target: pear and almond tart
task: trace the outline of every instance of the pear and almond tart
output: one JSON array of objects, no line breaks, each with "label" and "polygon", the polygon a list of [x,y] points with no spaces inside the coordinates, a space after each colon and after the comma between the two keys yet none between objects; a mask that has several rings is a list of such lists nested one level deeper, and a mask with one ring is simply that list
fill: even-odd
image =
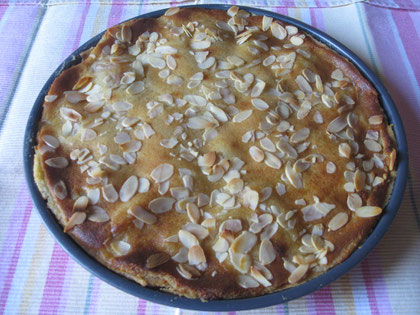
[{"label": "pear and almond tart", "polygon": [[69,235],[88,253],[108,268],[145,286],[156,287],[178,295],[205,300],[258,296],[299,284],[319,275],[346,259],[369,234],[379,218],[388,199],[395,175],[396,151],[392,130],[378,101],[378,93],[350,62],[297,28],[265,16],[255,16],[234,6],[227,11],[192,8],[171,8],[162,17],[135,19],[108,29],[95,47],[83,53],[83,61],[58,75],[45,98],[42,117],[39,123],[35,162],[35,180],[49,207]]}]

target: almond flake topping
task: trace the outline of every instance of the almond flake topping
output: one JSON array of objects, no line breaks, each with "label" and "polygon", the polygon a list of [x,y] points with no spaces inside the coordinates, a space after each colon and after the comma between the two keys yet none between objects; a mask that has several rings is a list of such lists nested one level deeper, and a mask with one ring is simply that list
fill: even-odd
[{"label": "almond flake topping", "polygon": [[352,193],[348,195],[347,201],[347,205],[350,210],[355,211],[360,208],[362,207],[363,203],[362,198],[356,193]]},{"label": "almond flake topping", "polygon": [[255,98],[251,100],[252,105],[257,109],[263,111],[263,110],[267,110],[269,107],[269,106],[264,100],[257,98]]},{"label": "almond flake topping", "polygon": [[42,135],[42,140],[50,147],[54,149],[58,148],[60,144],[58,140],[54,136],[48,135],[44,135],[43,137]]},{"label": "almond flake topping", "polygon": [[171,178],[174,172],[174,168],[173,165],[167,163],[163,163],[158,166],[152,171],[150,175],[152,178],[156,183],[160,183],[166,181]]},{"label": "almond flake topping", "polygon": [[358,208],[356,211],[356,215],[359,217],[363,218],[367,218],[377,216],[382,213],[383,210],[379,207],[375,206],[365,206]]},{"label": "almond flake topping", "polygon": [[131,248],[131,245],[128,243],[124,241],[115,241],[110,244],[110,245],[116,256],[122,256],[126,255],[130,252]]},{"label": "almond flake topping", "polygon": [[285,39],[287,35],[287,32],[285,28],[276,22],[272,22],[274,23],[271,23],[271,31],[273,36],[281,40]]},{"label": "almond flake topping", "polygon": [[262,29],[264,32],[268,30],[270,27],[272,23],[273,19],[272,17],[263,16],[262,21]]},{"label": "almond flake topping", "polygon": [[63,181],[61,180],[59,180],[54,186],[53,191],[54,189],[54,194],[58,199],[63,200],[67,197],[67,189]]},{"label": "almond flake topping", "polygon": [[85,221],[86,217],[86,213],[82,212],[75,212],[70,218],[68,222],[66,224],[64,228],[64,232],[66,233],[72,229],[74,227],[81,224]]},{"label": "almond flake topping", "polygon": [[254,161],[258,162],[262,162],[264,159],[264,152],[262,150],[255,146],[251,146],[249,150],[249,153]]},{"label": "almond flake topping", "polygon": [[157,217],[153,214],[147,211],[140,206],[134,206],[128,210],[129,213],[138,219],[145,223],[150,225],[156,223],[157,221]]},{"label": "almond flake topping", "polygon": [[255,288],[259,287],[259,282],[258,282],[253,278],[249,276],[240,274],[237,278],[237,282],[241,287],[246,289],[251,288]]},{"label": "almond flake topping", "polygon": [[86,209],[88,205],[89,200],[88,197],[84,196],[82,196],[77,199],[76,200],[73,205],[73,211],[82,211]]},{"label": "almond flake topping", "polygon": [[253,111],[251,110],[245,110],[238,113],[232,118],[232,122],[236,123],[240,123],[244,121],[250,117]]},{"label": "almond flake topping", "polygon": [[146,265],[147,268],[152,269],[162,265],[169,261],[171,257],[166,253],[155,253],[157,254],[153,254],[147,258]]},{"label": "almond flake topping", "polygon": [[268,239],[264,239],[261,243],[260,245],[259,252],[259,259],[262,264],[265,265],[271,264],[275,259],[276,257],[276,253],[272,244]]},{"label": "almond flake topping", "polygon": [[336,214],[330,221],[328,225],[329,229],[333,231],[335,231],[339,229],[345,225],[348,221],[348,214],[344,212],[339,212],[341,213]]},{"label": "almond flake topping", "polygon": [[148,206],[150,210],[154,213],[158,214],[167,212],[171,210],[175,201],[175,199],[167,197],[159,197],[155,199],[154,199],[150,202]]},{"label": "almond flake topping", "polygon": [[88,220],[94,222],[101,223],[106,222],[110,220],[110,218],[107,213],[104,209],[98,206],[93,206],[89,208]]},{"label": "almond flake topping", "polygon": [[111,202],[115,202],[118,200],[119,196],[119,195],[112,184],[105,185],[107,186],[102,187],[102,193],[106,201]]},{"label": "almond flake topping", "polygon": [[188,261],[190,265],[198,265],[206,262],[206,258],[203,249],[198,245],[193,245],[193,246],[189,248],[188,255]]},{"label": "almond flake topping", "polygon": [[56,158],[52,158],[45,160],[45,164],[46,164],[51,167],[55,168],[59,168],[59,169],[67,167],[68,165],[69,164],[67,159],[63,157],[54,157]]},{"label": "almond flake topping", "polygon": [[120,200],[124,202],[126,202],[130,200],[134,195],[137,191],[138,185],[138,180],[136,176],[132,175],[125,181],[120,190]]},{"label": "almond flake topping", "polygon": [[199,242],[195,235],[188,231],[184,230],[181,229],[178,233],[179,240],[185,247],[189,249],[196,245],[199,245]]},{"label": "almond flake topping", "polygon": [[305,275],[308,270],[308,267],[310,267],[306,264],[301,264],[303,265],[299,265],[291,274],[288,279],[289,283],[294,284],[299,282]]},{"label": "almond flake topping", "polygon": [[172,7],[170,8],[166,11],[164,15],[166,16],[170,16],[174,15],[179,12],[180,8],[178,7]]}]

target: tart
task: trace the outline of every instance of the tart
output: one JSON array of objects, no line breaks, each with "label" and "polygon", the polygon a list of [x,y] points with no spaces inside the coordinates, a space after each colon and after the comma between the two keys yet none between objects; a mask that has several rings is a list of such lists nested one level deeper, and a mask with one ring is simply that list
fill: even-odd
[{"label": "tart", "polygon": [[192,8],[172,8],[159,18],[135,19],[108,29],[95,47],[84,52],[80,63],[61,72],[53,82],[45,99],[42,116],[39,123],[34,168],[36,182],[49,207],[68,234],[89,254],[108,268],[144,286],[156,287],[178,295],[205,300],[258,296],[297,285],[321,274],[345,260],[368,236],[381,214],[389,196],[395,176],[396,152],[392,129],[378,101],[378,93],[350,62],[296,27],[265,16],[254,16],[236,6],[227,11]]}]

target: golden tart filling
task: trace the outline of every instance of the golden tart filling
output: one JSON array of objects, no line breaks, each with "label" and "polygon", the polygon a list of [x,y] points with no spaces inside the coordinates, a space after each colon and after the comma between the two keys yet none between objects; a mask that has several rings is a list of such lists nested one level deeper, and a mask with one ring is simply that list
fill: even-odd
[{"label": "golden tart filling", "polygon": [[395,172],[396,153],[392,130],[378,102],[377,92],[350,62],[297,28],[265,16],[253,16],[235,6],[226,11],[191,8],[171,8],[160,18],[135,19],[109,29],[94,48],[85,52],[81,63],[62,72],[55,80],[46,96],[39,128],[35,162],[35,180],[49,207],[68,233],[93,257],[112,270],[146,286],[159,287],[166,291],[193,298],[224,299],[262,295],[301,283],[322,273],[346,259],[369,234],[376,223],[391,190]]}]

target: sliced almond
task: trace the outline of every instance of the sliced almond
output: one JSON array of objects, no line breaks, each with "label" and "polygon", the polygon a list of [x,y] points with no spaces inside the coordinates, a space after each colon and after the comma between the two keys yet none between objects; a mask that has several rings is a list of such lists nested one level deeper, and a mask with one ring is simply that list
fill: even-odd
[{"label": "sliced almond", "polygon": [[256,268],[253,266],[251,266],[250,271],[252,277],[265,287],[267,287],[271,286],[271,284],[265,277],[261,272],[261,271]]},{"label": "sliced almond", "polygon": [[71,230],[74,226],[81,224],[85,221],[86,217],[86,213],[82,212],[75,212],[70,218],[68,222],[66,224],[64,228],[64,232],[66,233]]},{"label": "sliced almond", "polygon": [[350,158],[352,150],[351,149],[350,145],[347,143],[340,143],[338,149],[340,158],[341,157]]},{"label": "sliced almond", "polygon": [[327,128],[328,130],[329,131],[333,133],[337,133],[341,131],[345,128],[347,127],[347,120],[341,116],[338,116],[330,122]]},{"label": "sliced almond", "polygon": [[229,249],[229,245],[228,241],[224,238],[223,237],[219,237],[215,244],[212,247],[212,249],[216,252],[225,252]]},{"label": "sliced almond", "polygon": [[239,253],[246,254],[254,247],[257,241],[257,237],[252,233],[245,231],[243,231],[233,242],[231,245],[230,249],[235,253]]},{"label": "sliced almond", "polygon": [[198,158],[198,165],[201,167],[210,167],[214,165],[216,161],[217,156],[216,152],[212,151],[213,152],[209,152],[199,157]]},{"label": "sliced almond", "polygon": [[102,187],[102,194],[107,202],[115,202],[118,200],[119,196],[119,195],[112,184],[105,185],[107,186]]},{"label": "sliced almond", "polygon": [[138,180],[137,176],[133,175],[132,175],[125,181],[120,190],[120,199],[122,202],[126,202],[130,200],[134,195],[137,191],[138,185]]},{"label": "sliced almond", "polygon": [[302,175],[301,174],[296,172],[292,166],[290,161],[288,161],[286,165],[286,174],[287,178],[292,185],[296,188],[299,189],[303,188],[302,177]]},{"label": "sliced almond", "polygon": [[66,120],[72,121],[73,122],[78,122],[82,119],[82,115],[78,112],[70,108],[62,107],[60,109],[60,113],[62,117]]},{"label": "sliced almond", "polygon": [[139,182],[138,191],[140,193],[145,193],[149,191],[150,187],[150,181],[146,178],[139,178]]},{"label": "sliced almond", "polygon": [[310,133],[310,129],[308,128],[303,128],[293,134],[290,138],[290,142],[293,143],[299,143],[305,140],[309,137]]},{"label": "sliced almond", "polygon": [[303,265],[299,265],[291,274],[288,279],[288,282],[292,284],[294,284],[298,282],[304,277],[308,270],[309,265],[305,264]]},{"label": "sliced almond", "polygon": [[158,166],[152,171],[150,175],[155,182],[158,183],[164,182],[170,179],[174,173],[174,169],[173,165],[167,163],[163,163]]},{"label": "sliced almond", "polygon": [[270,240],[264,238],[260,245],[259,252],[259,260],[263,265],[267,265],[272,263],[276,258],[276,253],[274,248]]},{"label": "sliced almond", "polygon": [[130,251],[131,249],[131,245],[128,243],[124,241],[113,241],[110,245],[113,251],[116,256],[123,256],[127,255]]},{"label": "sliced almond", "polygon": [[88,220],[94,222],[101,223],[106,222],[110,220],[110,218],[106,211],[102,208],[98,206],[93,206],[89,208]]},{"label": "sliced almond", "polygon": [[190,265],[198,265],[206,262],[206,257],[202,248],[198,245],[194,245],[189,249],[188,254],[188,261]]},{"label": "sliced almond", "polygon": [[276,22],[272,22],[270,26],[271,30],[273,36],[281,40],[285,39],[287,35],[287,30],[282,26]]},{"label": "sliced almond", "polygon": [[272,23],[273,19],[272,17],[263,16],[262,21],[262,29],[264,32],[268,30],[270,27]]},{"label": "sliced almond", "polygon": [[54,149],[58,148],[60,144],[58,140],[54,136],[48,135],[43,135],[42,138],[43,141],[50,147]]},{"label": "sliced almond", "polygon": [[53,188],[54,194],[58,199],[63,200],[67,197],[68,194],[67,189],[65,183],[61,180],[59,180],[54,186]]},{"label": "sliced almond", "polygon": [[192,280],[197,279],[201,275],[199,271],[194,267],[186,264],[179,264],[176,268],[179,274],[183,277],[188,280]]},{"label": "sliced almond", "polygon": [[249,271],[251,264],[251,259],[249,255],[244,254],[240,253],[236,253],[230,252],[230,261],[233,267],[240,272],[240,273],[245,274]]},{"label": "sliced almond", "polygon": [[195,245],[199,245],[199,242],[195,235],[188,231],[181,229],[178,233],[179,240],[186,248],[190,249],[191,247]]},{"label": "sliced almond", "polygon": [[356,193],[352,193],[348,195],[347,201],[347,205],[350,210],[355,211],[358,209],[362,207],[363,202],[361,197]]},{"label": "sliced almond", "polygon": [[275,155],[269,152],[265,152],[265,158],[264,163],[268,166],[275,169],[280,169],[282,165],[282,161]]},{"label": "sliced almond", "polygon": [[264,152],[262,150],[255,146],[251,146],[249,149],[249,153],[254,161],[258,162],[262,162],[264,159]]},{"label": "sliced almond", "polygon": [[255,288],[259,287],[260,284],[256,280],[249,276],[245,275],[238,275],[237,278],[237,282],[239,286],[246,289],[251,288]]},{"label": "sliced almond", "polygon": [[304,39],[302,37],[298,36],[292,36],[290,39],[290,41],[293,45],[298,46],[302,45],[304,41]]},{"label": "sliced almond", "polygon": [[378,125],[383,123],[383,115],[375,115],[370,117],[369,118],[369,124],[374,125]]},{"label": "sliced almond", "polygon": [[152,254],[152,255],[147,258],[146,265],[147,268],[152,269],[162,265],[166,263],[172,257],[166,253],[161,252],[161,253]]},{"label": "sliced almond", "polygon": [[143,81],[138,81],[131,84],[131,85],[127,87],[126,92],[131,95],[136,95],[144,91],[145,89],[145,85]]},{"label": "sliced almond", "polygon": [[241,111],[232,117],[232,122],[236,123],[240,123],[244,121],[250,117],[253,111],[251,110],[243,110],[245,111]]},{"label": "sliced almond", "polygon": [[172,198],[166,197],[158,197],[149,202],[148,206],[151,211],[156,214],[159,214],[167,212],[171,210],[176,200]]},{"label": "sliced almond", "polygon": [[193,203],[187,203],[186,207],[187,213],[188,216],[192,223],[199,223],[200,217],[200,211],[197,206]]},{"label": "sliced almond", "polygon": [[329,229],[333,231],[335,231],[339,229],[345,225],[348,221],[348,214],[344,212],[339,212],[341,213],[336,214],[330,221],[328,225]]},{"label": "sliced almond", "polygon": [[178,7],[172,7],[170,8],[166,11],[164,15],[166,16],[170,16],[174,15],[180,11],[180,8]]},{"label": "sliced almond", "polygon": [[134,206],[128,210],[129,213],[138,219],[147,224],[151,225],[157,222],[157,216],[147,211],[140,206]]},{"label": "sliced almond", "polygon": [[69,163],[67,159],[63,157],[54,157],[56,158],[52,158],[45,160],[45,164],[46,164],[51,167],[55,168],[59,168],[59,169],[67,167]]},{"label": "sliced almond", "polygon": [[73,205],[73,211],[75,212],[85,210],[87,208],[89,200],[88,197],[84,196],[79,196],[81,197],[77,198]]},{"label": "sliced almond", "polygon": [[367,140],[364,140],[365,147],[370,151],[375,152],[380,152],[382,151],[382,147],[379,143],[375,141],[370,139],[365,139]]},{"label": "sliced almond", "polygon": [[362,207],[361,207],[356,210],[356,214],[358,217],[367,218],[377,216],[381,214],[383,210],[379,207],[375,206],[364,206]]},{"label": "sliced almond", "polygon": [[263,100],[258,98],[253,98],[251,101],[252,105],[257,109],[263,111],[263,110],[267,110],[270,106]]}]

